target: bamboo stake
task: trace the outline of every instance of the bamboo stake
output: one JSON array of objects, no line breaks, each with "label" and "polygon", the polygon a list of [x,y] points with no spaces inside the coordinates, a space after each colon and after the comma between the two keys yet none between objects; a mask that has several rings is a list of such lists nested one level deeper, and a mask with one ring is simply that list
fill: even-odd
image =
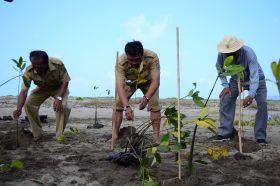
[{"label": "bamboo stake", "polygon": [[[115,112],[117,111],[113,110],[112,119],[112,134],[111,149],[113,150],[115,145],[114,142],[115,136],[114,132],[113,132],[115,128],[116,114]],[[116,71],[117,63],[118,65],[119,52],[117,52],[116,55],[116,59],[114,71],[115,73],[115,99],[114,97],[116,103],[117,97],[117,77],[116,73],[117,75]]]},{"label": "bamboo stake", "polygon": [[[177,104],[178,110],[178,143],[180,144],[181,142],[181,138],[180,136],[181,132],[180,119],[180,69],[179,52],[179,27],[177,27],[176,30],[176,37],[177,53],[177,76],[178,92]],[[179,150],[178,157],[178,167],[179,175],[179,179],[181,179],[181,153]]]},{"label": "bamboo stake", "polygon": [[242,153],[243,152],[242,147],[242,136],[241,121],[241,87],[240,82],[240,78],[239,76],[237,80],[238,82],[238,86],[239,100],[238,98],[239,106],[239,115],[238,128],[239,144],[239,151]]},{"label": "bamboo stake", "polygon": [[117,80],[116,73],[116,67],[118,63],[119,53],[118,51],[116,54],[116,59],[115,70],[115,100],[116,102],[117,94],[117,84],[116,86],[117,81],[116,80]]}]

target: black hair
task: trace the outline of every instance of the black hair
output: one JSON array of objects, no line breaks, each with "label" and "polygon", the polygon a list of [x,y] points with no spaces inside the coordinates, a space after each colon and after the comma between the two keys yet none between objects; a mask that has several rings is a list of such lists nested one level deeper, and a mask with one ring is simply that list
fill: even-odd
[{"label": "black hair", "polygon": [[133,42],[128,42],[125,46],[125,53],[130,55],[132,56],[143,55],[144,50],[143,47],[142,43],[139,41],[131,41]]},{"label": "black hair", "polygon": [[44,51],[38,50],[33,50],[35,51],[31,51],[29,57],[29,58],[31,62],[31,58],[35,56],[43,59],[43,63],[46,64],[48,64],[49,60],[48,54]]}]

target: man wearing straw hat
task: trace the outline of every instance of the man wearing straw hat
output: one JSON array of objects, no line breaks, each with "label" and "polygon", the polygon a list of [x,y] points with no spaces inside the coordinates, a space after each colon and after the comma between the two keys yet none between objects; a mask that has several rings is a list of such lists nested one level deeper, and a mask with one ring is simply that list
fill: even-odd
[{"label": "man wearing straw hat", "polygon": [[[247,107],[252,104],[253,100],[255,99],[257,106],[257,111],[255,120],[254,131],[255,138],[258,143],[263,144],[267,144],[266,139],[266,131],[268,114],[267,111],[267,90],[266,86],[265,77],[262,69],[258,62],[257,57],[253,50],[249,47],[244,45],[244,41],[233,36],[227,36],[219,43],[217,47],[219,52],[216,65],[222,67],[224,63],[224,59],[229,56],[233,56],[234,60],[231,64],[239,64],[244,67],[244,79],[241,83],[244,85],[244,89],[248,91],[248,96],[246,96],[243,102],[243,108]],[[226,77],[220,77],[223,88],[219,96],[220,98],[220,104],[219,115],[220,125],[218,130],[218,134],[216,137],[216,141],[222,141],[232,139],[237,133],[233,125],[234,121],[235,112],[236,106],[236,102],[238,95],[237,76],[235,75],[230,78],[229,83]]]},{"label": "man wearing straw hat", "polygon": [[[115,72],[116,70],[116,84],[117,94],[116,102],[114,105],[112,119],[112,148],[114,148],[118,135],[123,116],[123,110],[127,120],[134,120],[133,109],[129,104],[129,100],[134,93],[139,89],[143,92],[143,96],[138,102],[139,109],[141,110],[148,106],[147,110],[150,111],[150,116],[151,122],[153,129],[153,138],[154,142],[158,141],[160,129],[160,121],[161,115],[160,113],[161,107],[159,104],[159,96],[160,74],[160,66],[159,59],[156,53],[152,51],[143,48],[141,41],[133,41],[127,43],[125,47],[125,53],[120,56],[116,65]],[[142,63],[143,68],[139,75],[143,77],[143,83],[138,82],[138,84],[136,84],[138,76],[134,74],[132,69],[139,69]]]}]

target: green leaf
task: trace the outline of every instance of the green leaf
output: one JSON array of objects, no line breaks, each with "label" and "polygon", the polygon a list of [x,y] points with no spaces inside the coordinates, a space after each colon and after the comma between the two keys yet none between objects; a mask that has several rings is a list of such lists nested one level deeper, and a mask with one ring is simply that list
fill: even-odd
[{"label": "green leaf", "polygon": [[215,122],[216,122],[216,120],[211,118],[205,118],[204,121],[208,123],[211,127],[212,128],[217,129],[218,128]]},{"label": "green leaf", "polygon": [[208,115],[209,108],[207,107],[205,107],[200,111],[199,118],[203,119],[204,118]]},{"label": "green leaf", "polygon": [[157,186],[157,182],[154,181],[154,180],[150,180],[146,182],[145,181],[144,186]]},{"label": "green leaf", "polygon": [[234,57],[232,56],[227,56],[229,57],[225,58],[224,62],[224,66],[228,67],[230,64],[231,66],[231,64],[233,61]]},{"label": "green leaf", "polygon": [[21,68],[21,71],[23,71],[26,66],[26,63],[24,63]]},{"label": "green leaf", "polygon": [[194,87],[194,89],[196,89],[197,83],[195,82],[193,83],[192,83]]},{"label": "green leaf", "polygon": [[60,143],[65,143],[65,136],[63,134],[57,137],[57,142]]},{"label": "green leaf", "polygon": [[18,160],[13,160],[10,165],[11,168],[15,168],[15,169],[19,170],[23,168],[23,164],[22,161]]},{"label": "green leaf", "polygon": [[139,75],[143,70],[143,63],[142,61],[139,67],[139,71],[138,69]]},{"label": "green leaf", "polygon": [[110,94],[110,90],[108,89],[106,91],[108,96]]},{"label": "green leaf", "polygon": [[182,147],[180,143],[176,142],[175,143],[175,144],[170,146],[171,151],[177,153],[182,149]]},{"label": "green leaf", "polygon": [[138,70],[134,68],[131,68],[130,71],[133,75],[138,76],[139,74]]},{"label": "green leaf", "polygon": [[192,97],[193,95],[193,91],[195,90],[191,89],[188,94],[187,96]]},{"label": "green leaf", "polygon": [[159,145],[157,148],[159,152],[164,152],[164,153],[169,151],[170,149],[168,145]]},{"label": "green leaf", "polygon": [[271,67],[274,77],[277,78],[278,76],[278,65],[276,61],[274,61],[271,63]]},{"label": "green leaf", "polygon": [[10,164],[0,164],[0,171],[8,171],[10,168]]},{"label": "green leaf", "polygon": [[143,84],[147,82],[147,80],[145,79],[141,79],[137,81],[137,85]]},{"label": "green leaf", "polygon": [[232,71],[237,73],[242,72],[244,71],[244,67],[240,65],[232,65],[226,68],[227,71]]},{"label": "green leaf", "polygon": [[199,97],[193,97],[193,100],[196,105],[200,107],[204,107],[204,103],[202,102],[203,98]]},{"label": "green leaf", "polygon": [[19,64],[17,60],[13,59],[12,60],[16,65],[17,67],[18,65]]},{"label": "green leaf", "polygon": [[25,76],[22,76],[23,82],[26,88],[30,88],[31,82],[32,81],[28,80]]},{"label": "green leaf", "polygon": [[98,88],[100,87],[98,87],[94,85],[94,88],[92,89],[97,90]]},{"label": "green leaf", "polygon": [[161,157],[159,153],[155,153],[154,156],[154,158],[151,164],[151,166],[152,166],[157,163],[161,163]]},{"label": "green leaf", "polygon": [[208,128],[209,126],[209,124],[203,120],[197,120],[196,119],[195,124],[202,128]]},{"label": "green leaf", "polygon": [[20,56],[18,63],[19,61],[18,66],[18,68],[22,68],[21,67],[23,63],[23,58]]},{"label": "green leaf", "polygon": [[169,133],[165,133],[167,134],[162,135],[160,145],[169,145]]}]

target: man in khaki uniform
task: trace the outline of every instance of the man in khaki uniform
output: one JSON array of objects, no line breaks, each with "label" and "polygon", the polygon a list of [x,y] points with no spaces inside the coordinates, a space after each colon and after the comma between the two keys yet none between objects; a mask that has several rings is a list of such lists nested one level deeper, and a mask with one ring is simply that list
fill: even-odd
[{"label": "man in khaki uniform", "polygon": [[[37,50],[30,53],[30,57],[31,65],[27,67],[24,76],[28,82],[29,86],[28,87],[24,81],[18,100],[17,109],[13,113],[14,118],[18,119],[22,112],[22,107],[24,106],[27,115],[30,122],[33,135],[36,142],[42,137],[42,131],[38,113],[40,106],[47,98],[51,97],[55,98],[53,105],[53,108],[56,113],[56,137],[62,135],[69,117],[71,109],[67,107],[67,101],[69,93],[68,85],[70,78],[64,65],[59,59],[55,58],[49,58],[46,52]],[[27,95],[32,80],[36,86],[37,84],[36,90],[35,88],[27,98]]]},{"label": "man in khaki uniform", "polygon": [[[114,105],[112,119],[112,150],[115,146],[116,140],[118,139],[118,135],[123,116],[123,110],[125,113],[125,115],[128,120],[133,120],[133,111],[129,104],[129,100],[134,93],[139,89],[143,92],[144,96],[138,101],[140,111],[148,105],[148,111],[150,111],[150,118],[152,122],[153,132],[153,138],[154,142],[158,141],[160,129],[160,121],[161,115],[160,113],[161,107],[159,104],[159,96],[160,74],[160,66],[159,59],[156,53],[152,51],[143,48],[141,42],[137,41],[133,41],[127,43],[125,47],[125,53],[121,55],[116,66],[116,87],[118,95],[116,102]],[[137,80],[137,76],[133,72],[131,69],[139,69],[141,62],[143,65],[143,69],[140,75],[147,81],[147,82],[136,85],[135,80]]]}]

